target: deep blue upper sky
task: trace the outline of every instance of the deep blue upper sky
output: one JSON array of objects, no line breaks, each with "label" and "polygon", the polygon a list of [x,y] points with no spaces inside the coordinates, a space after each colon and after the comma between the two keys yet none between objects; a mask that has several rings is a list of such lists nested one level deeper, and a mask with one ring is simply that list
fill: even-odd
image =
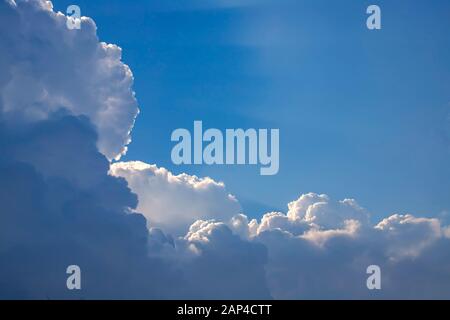
[{"label": "deep blue upper sky", "polygon": [[[450,208],[450,2],[446,0],[395,1],[249,0],[157,0],[153,1],[85,0],[53,0],[55,9],[64,12],[69,3],[79,5],[83,14],[96,20],[100,40],[123,47],[123,59],[131,68],[135,77],[134,87],[141,110],[133,134],[133,141],[124,160],[139,160],[165,167],[176,173],[206,175],[225,182],[229,190],[237,196],[250,216],[259,215],[270,208],[285,210],[286,203],[307,192],[325,193],[336,199],[354,198],[378,218],[393,213],[413,213],[417,215],[437,215]],[[204,127],[227,128],[280,128],[280,174],[271,177],[259,175],[259,167],[213,166],[175,166],[171,163],[170,152],[173,145],[169,136],[174,129],[182,127],[191,129],[194,120],[203,120]],[[382,8],[382,31],[369,31],[366,27],[366,7],[376,3]]]}]

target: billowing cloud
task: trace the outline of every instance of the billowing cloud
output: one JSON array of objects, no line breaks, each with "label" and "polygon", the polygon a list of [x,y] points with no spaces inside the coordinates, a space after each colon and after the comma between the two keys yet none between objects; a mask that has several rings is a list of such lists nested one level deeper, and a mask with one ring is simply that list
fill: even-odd
[{"label": "billowing cloud", "polygon": [[[240,215],[232,219],[229,224],[235,233],[247,238],[252,242],[264,244],[268,252],[268,261],[266,267],[266,277],[271,294],[274,298],[285,299],[306,299],[323,298],[327,299],[384,298],[444,298],[450,294],[450,285],[443,285],[443,279],[449,276],[450,264],[450,255],[446,253],[450,244],[448,237],[448,228],[435,218],[421,218],[410,215],[393,215],[372,226],[368,221],[368,213],[353,200],[333,201],[327,196],[310,193],[303,195],[297,200],[290,203],[286,214],[279,212],[265,214],[259,222],[255,220],[250,221],[244,216]],[[382,291],[371,291],[367,289],[366,282],[368,275],[366,271],[369,265],[379,265],[382,272]]]},{"label": "billowing cloud", "polygon": [[253,233],[260,233],[267,230],[278,229],[287,231],[295,235],[299,235],[311,229],[338,229],[356,222],[365,226],[369,221],[369,213],[363,208],[359,206],[355,200],[351,199],[346,199],[339,201],[331,201],[327,195],[323,194],[308,193],[300,196],[297,200],[293,201],[288,204],[288,212],[284,214],[280,212],[274,212],[266,213],[262,218],[259,224],[252,223],[252,227]]},{"label": "billowing cloud", "polygon": [[178,236],[183,235],[192,223],[199,219],[207,220],[212,219],[227,221],[233,216],[239,213],[241,209],[239,203],[234,196],[228,193],[223,183],[217,182],[210,178],[200,178],[186,174],[175,175],[163,168],[137,161],[132,162],[121,162],[112,164],[110,172],[112,175],[125,178],[132,191],[138,195],[139,201],[137,211],[145,215],[151,227],[157,227]]},{"label": "billowing cloud", "polygon": [[364,208],[360,207],[354,199],[346,199],[332,203],[327,195],[320,195],[312,193],[302,195],[299,199],[288,204],[289,209],[287,215],[292,220],[300,219],[300,220],[310,224],[325,228],[336,228],[340,227],[349,220],[355,220],[365,224],[368,222],[369,214]]},{"label": "billowing cloud", "polygon": [[110,159],[116,158],[126,151],[126,146],[130,141],[130,132],[138,111],[137,103],[132,90],[133,77],[129,68],[121,60],[121,50],[118,46],[100,42],[96,33],[96,25],[92,19],[85,17],[81,18],[81,28],[71,30],[66,27],[67,18],[64,14],[54,12],[50,1],[25,0],[9,1],[1,0],[0,5],[0,67],[2,71],[0,77],[0,112],[5,124],[15,126],[47,119],[55,110],[64,109],[74,115],[86,115],[94,125],[98,133],[98,149]]},{"label": "billowing cloud", "polygon": [[375,228],[380,231],[384,238],[384,242],[387,244],[386,249],[386,254],[392,259],[399,259],[405,257],[409,257],[414,258],[420,256],[420,254],[444,235],[445,228],[442,228],[439,220],[434,218],[418,218],[411,215],[401,215],[395,214],[383,220],[376,225]]}]

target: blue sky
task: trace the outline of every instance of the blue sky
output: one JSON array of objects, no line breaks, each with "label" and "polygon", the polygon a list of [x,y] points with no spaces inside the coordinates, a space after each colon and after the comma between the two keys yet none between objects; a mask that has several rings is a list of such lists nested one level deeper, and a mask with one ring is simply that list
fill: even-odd
[{"label": "blue sky", "polygon": [[[249,1],[200,1],[123,1],[113,0],[76,1],[83,14],[96,20],[100,40],[119,45],[123,50],[123,61],[131,67],[135,78],[134,88],[141,110],[132,134],[133,141],[124,160],[139,160],[164,166],[175,173],[185,172],[224,181],[229,191],[237,196],[249,216],[258,216],[270,209],[284,210],[286,203],[307,192],[326,193],[336,199],[355,198],[377,218],[393,213],[409,212],[419,215],[435,216],[450,209],[450,40],[450,4],[447,0],[419,1]],[[227,128],[280,128],[280,174],[271,177],[259,175],[259,168],[255,166],[173,166],[170,157],[171,148],[170,135],[175,128],[192,128],[193,120],[203,120],[204,127]],[[377,3],[382,9],[382,31],[370,31],[365,27],[367,5]],[[54,0],[54,8],[63,12],[72,1]]]}]

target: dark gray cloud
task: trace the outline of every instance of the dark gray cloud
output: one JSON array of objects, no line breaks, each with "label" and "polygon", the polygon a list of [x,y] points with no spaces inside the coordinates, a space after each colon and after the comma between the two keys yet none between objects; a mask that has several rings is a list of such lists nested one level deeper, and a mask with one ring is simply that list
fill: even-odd
[{"label": "dark gray cloud", "polygon": [[[0,273],[0,296],[4,298],[89,298],[156,297],[164,296],[166,283],[176,280],[176,274],[171,274],[170,269],[161,262],[147,258],[147,231],[145,219],[141,215],[129,213],[129,208],[136,207],[137,199],[127,187],[125,181],[107,175],[108,160],[96,150],[96,133],[86,119],[69,116],[56,116],[12,133],[2,127],[1,142],[3,152],[0,163],[0,201],[1,205],[0,226]],[[82,268],[83,290],[78,293],[68,291],[65,285],[67,265],[76,264]]]},{"label": "dark gray cloud", "polygon": [[[129,190],[124,179],[108,175],[109,161],[97,151],[95,130],[86,118],[55,114],[48,119],[12,132],[1,125],[0,145],[3,151],[0,161],[0,201],[1,205],[0,224],[0,298],[56,299],[61,298],[193,298],[234,298],[271,297],[265,285],[264,263],[267,257],[264,246],[246,241],[233,234],[229,228],[222,224],[211,224],[205,234],[210,240],[205,244],[197,239],[178,240],[176,245],[173,239],[156,229],[148,232],[146,220],[142,215],[130,212],[137,205],[137,197]],[[73,264],[79,265],[82,271],[82,291],[67,291],[65,268]],[[198,246],[198,251],[191,251],[192,245]]]}]

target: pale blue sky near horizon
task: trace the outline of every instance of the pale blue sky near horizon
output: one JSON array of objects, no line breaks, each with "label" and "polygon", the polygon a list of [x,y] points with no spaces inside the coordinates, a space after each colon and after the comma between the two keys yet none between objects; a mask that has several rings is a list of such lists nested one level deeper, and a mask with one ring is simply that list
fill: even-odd
[{"label": "pale blue sky near horizon", "polygon": [[[80,5],[82,15],[91,16],[97,23],[99,40],[119,45],[123,50],[123,61],[130,66],[135,78],[134,88],[141,110],[132,134],[133,140],[123,160],[139,160],[165,167],[176,174],[184,172],[213,178],[224,182],[230,192],[237,196],[249,216],[259,216],[268,210],[286,210],[286,204],[306,192],[325,193],[335,199],[354,198],[372,213],[375,221],[393,213],[411,213],[417,215],[436,216],[450,209],[450,2],[445,0],[354,1],[232,0],[183,0],[124,1],[116,0],[80,1],[53,0],[55,10],[64,11],[70,3]],[[259,166],[174,166],[169,155],[173,146],[169,134],[178,127],[192,129],[194,120],[202,120],[205,128],[280,128],[280,170],[277,176],[259,176]],[[371,4],[378,4],[382,11],[382,30],[371,31],[366,28],[366,8]]]}]

